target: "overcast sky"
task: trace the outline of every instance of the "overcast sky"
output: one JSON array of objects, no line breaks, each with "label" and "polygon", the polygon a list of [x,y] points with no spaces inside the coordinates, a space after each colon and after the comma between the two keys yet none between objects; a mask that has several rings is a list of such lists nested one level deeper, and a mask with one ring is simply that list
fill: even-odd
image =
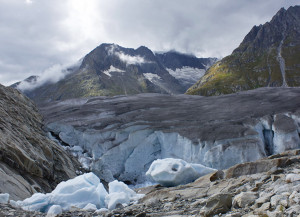
[{"label": "overcast sky", "polygon": [[0,0],[0,83],[7,85],[32,75],[38,75],[57,64],[65,65],[77,61],[101,43],[115,43],[125,47],[136,48],[143,44],[154,51],[165,51],[173,49],[181,52],[192,53],[199,57],[223,57],[230,54],[240,43],[253,26],[265,23],[282,7],[287,8],[292,5],[300,4],[300,0],[158,0]]}]

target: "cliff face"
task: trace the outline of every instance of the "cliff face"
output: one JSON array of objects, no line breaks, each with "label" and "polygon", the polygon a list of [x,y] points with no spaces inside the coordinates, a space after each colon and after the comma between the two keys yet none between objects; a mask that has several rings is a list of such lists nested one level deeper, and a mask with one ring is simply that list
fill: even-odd
[{"label": "cliff face", "polygon": [[10,193],[10,199],[23,199],[28,197],[35,192],[47,192],[54,188],[61,181],[71,178],[75,176],[75,169],[78,165],[77,161],[69,157],[65,151],[59,146],[47,138],[42,129],[42,119],[33,103],[18,91],[12,88],[8,88],[0,85],[0,175],[0,193]]},{"label": "cliff face", "polygon": [[204,95],[208,96],[213,95],[227,94],[244,90],[254,89],[259,87],[300,86],[300,6],[294,6],[286,10],[282,8],[272,19],[271,21],[259,26],[254,26],[250,32],[246,36],[238,48],[234,50],[232,54],[224,58],[220,61],[213,65],[201,79],[186,92],[189,94]]}]

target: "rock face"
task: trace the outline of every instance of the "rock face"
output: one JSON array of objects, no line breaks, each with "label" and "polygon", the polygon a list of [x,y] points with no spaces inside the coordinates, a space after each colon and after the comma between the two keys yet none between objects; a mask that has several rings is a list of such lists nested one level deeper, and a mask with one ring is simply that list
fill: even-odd
[{"label": "rock face", "polygon": [[79,166],[76,160],[69,157],[63,149],[55,143],[47,138],[45,134],[42,130],[42,118],[33,104],[28,98],[24,96],[18,91],[12,88],[7,88],[0,85],[0,163],[0,193],[10,193],[10,199],[24,199],[36,192],[47,192],[54,188],[57,183],[75,176],[75,168]]},{"label": "rock face", "polygon": [[[66,75],[63,79],[55,83],[46,83],[41,86],[34,89],[22,89],[22,84],[17,83],[12,86],[21,89],[28,96],[37,103],[47,101],[65,99],[93,96],[103,96],[126,95],[141,93],[165,93],[176,94],[183,93],[192,85],[204,75],[205,70],[215,62],[216,58],[197,58],[193,56],[171,52],[163,54],[154,54],[151,50],[146,47],[142,46],[137,49],[126,48],[113,44],[102,44],[96,48],[84,57],[82,61],[78,67],[67,69],[65,73]],[[39,78],[35,79],[29,78],[22,82],[27,84],[28,88],[39,82]]]},{"label": "rock face", "polygon": [[44,116],[48,131],[63,144],[70,146],[72,150],[82,149],[86,158],[91,161],[89,168],[99,176],[107,181],[116,179],[133,183],[146,181],[145,173],[155,159],[178,158],[190,163],[197,163],[217,169],[224,169],[239,163],[257,160],[261,158],[287,150],[299,148],[299,130],[300,116],[299,105],[300,88],[262,88],[241,93],[214,97],[206,97],[183,95],[174,96],[154,94],[144,94],[126,97],[120,96],[111,98],[103,97],[62,101],[43,105],[40,110]]},{"label": "rock face", "polygon": [[205,95],[207,96],[225,94],[262,87],[270,87],[289,86],[291,87],[300,86],[300,6],[294,6],[286,10],[282,8],[272,19],[271,21],[259,26],[254,26],[250,32],[246,36],[238,48],[234,50],[232,54],[224,58],[212,66],[202,78],[193,86],[187,92],[188,94]]}]

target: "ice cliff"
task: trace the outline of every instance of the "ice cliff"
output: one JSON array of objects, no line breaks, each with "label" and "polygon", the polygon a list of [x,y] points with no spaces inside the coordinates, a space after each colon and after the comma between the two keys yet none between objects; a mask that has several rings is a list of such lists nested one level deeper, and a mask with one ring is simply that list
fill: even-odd
[{"label": "ice cliff", "polygon": [[49,136],[58,141],[79,158],[83,165],[108,182],[116,179],[131,183],[140,183],[147,180],[145,173],[155,159],[174,158],[182,159],[190,163],[196,163],[217,169],[224,169],[236,164],[255,160],[287,150],[300,147],[299,131],[300,117],[299,100],[300,88],[263,88],[241,93],[215,97],[205,97],[180,95],[174,96],[155,94],[142,94],[133,96],[103,97],[62,101],[43,105],[40,110],[44,116]]}]

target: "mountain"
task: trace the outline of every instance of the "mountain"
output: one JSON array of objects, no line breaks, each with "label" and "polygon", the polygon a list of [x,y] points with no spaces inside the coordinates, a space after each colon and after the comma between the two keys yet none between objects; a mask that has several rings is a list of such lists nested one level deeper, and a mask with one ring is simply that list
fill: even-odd
[{"label": "mountain", "polygon": [[215,63],[197,83],[187,90],[187,94],[207,95],[205,96],[225,94],[262,87],[274,87],[287,86],[291,87],[300,86],[300,6],[294,6],[286,10],[283,8],[279,10],[277,14],[273,17],[271,21],[259,26],[254,26],[250,32],[246,36],[238,48],[233,51],[232,54]]},{"label": "mountain", "polygon": [[72,157],[60,146],[48,138],[42,128],[42,117],[38,112],[33,102],[15,89],[0,85],[0,150],[0,193],[10,193],[10,199],[24,199],[37,192],[49,192],[60,182],[76,176],[76,171],[79,167],[78,161]]},{"label": "mountain", "polygon": [[[197,58],[194,56],[171,52],[163,54],[154,54],[151,50],[144,46],[142,46],[136,49],[126,48],[113,44],[102,44],[85,56],[77,68],[70,69],[64,74],[64,78],[56,82],[50,82],[46,81],[41,85],[34,88],[30,85],[32,79],[13,85],[21,90],[28,96],[37,102],[93,96],[103,96],[126,95],[151,92],[152,93],[159,93],[180,94],[185,92],[191,85],[195,83],[195,77],[197,80],[203,75],[206,68],[216,61],[214,58]],[[27,88],[22,89],[22,85]]]}]

